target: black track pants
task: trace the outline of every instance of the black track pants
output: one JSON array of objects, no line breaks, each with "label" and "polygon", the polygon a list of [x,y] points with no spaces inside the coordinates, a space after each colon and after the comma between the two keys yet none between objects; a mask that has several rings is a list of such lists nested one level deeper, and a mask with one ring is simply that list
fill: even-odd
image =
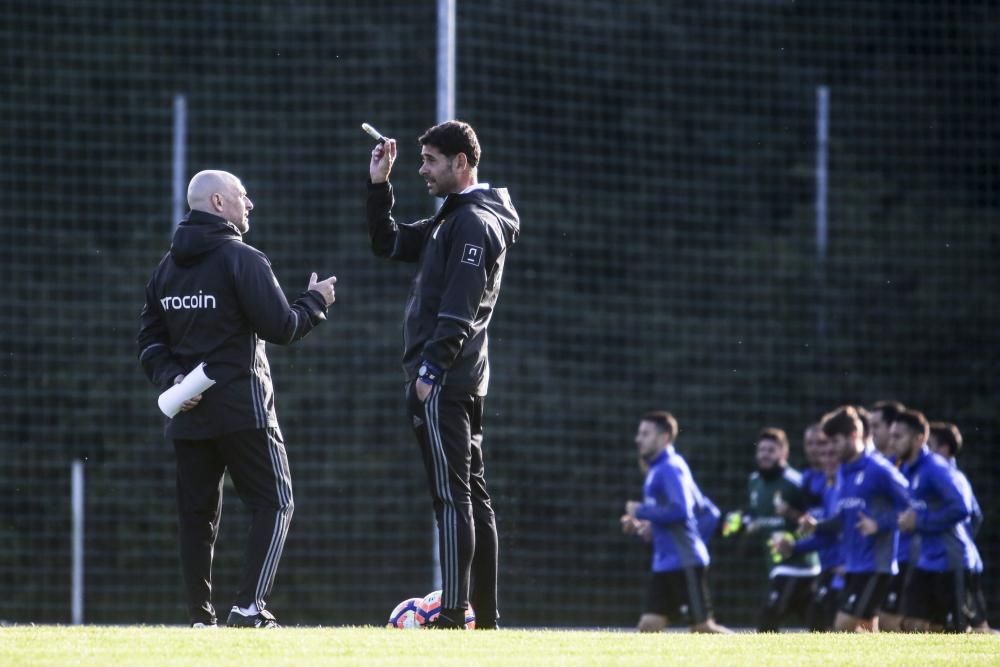
[{"label": "black track pants", "polygon": [[240,588],[233,603],[245,608],[254,603],[263,610],[273,585],[294,508],[289,466],[281,432],[277,427],[237,432],[203,440],[174,440],[177,463],[177,496],[180,524],[180,552],[191,622],[209,622],[217,617],[212,601],[212,560],[221,516],[224,473],[227,469],[241,499],[251,512],[251,523],[245,550]]},{"label": "black track pants", "polygon": [[482,426],[484,398],[437,385],[422,404],[416,396],[414,383],[407,386],[407,404],[427,475],[437,523],[442,574],[442,607],[447,608],[464,608],[471,602],[479,623],[488,624],[497,618],[497,580],[498,542],[495,517],[487,490],[482,448],[483,432]]}]

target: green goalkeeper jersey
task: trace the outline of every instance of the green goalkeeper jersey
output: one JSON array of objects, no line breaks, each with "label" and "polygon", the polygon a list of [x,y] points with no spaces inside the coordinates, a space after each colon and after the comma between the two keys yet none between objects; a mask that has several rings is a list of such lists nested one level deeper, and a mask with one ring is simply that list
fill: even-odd
[{"label": "green goalkeeper jersey", "polygon": [[775,532],[795,533],[798,527],[796,520],[778,516],[776,506],[780,500],[800,513],[806,512],[805,499],[801,486],[801,473],[786,465],[780,472],[776,470],[772,474],[752,473],[748,481],[749,503],[745,511],[744,524],[748,530],[748,538],[756,544],[766,563],[771,576],[814,576],[820,573],[819,560],[815,552],[794,555],[786,559],[776,556],[769,547],[769,540]]}]

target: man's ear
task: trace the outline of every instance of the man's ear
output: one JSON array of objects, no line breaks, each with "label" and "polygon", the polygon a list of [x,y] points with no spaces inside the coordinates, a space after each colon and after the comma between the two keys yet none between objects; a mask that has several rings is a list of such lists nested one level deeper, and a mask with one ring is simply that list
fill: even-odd
[{"label": "man's ear", "polygon": [[464,170],[468,168],[468,158],[464,152],[461,152],[455,155],[456,167],[459,170]]},{"label": "man's ear", "polygon": [[222,210],[223,206],[223,196],[219,193],[212,193],[211,200],[214,207],[219,210]]}]

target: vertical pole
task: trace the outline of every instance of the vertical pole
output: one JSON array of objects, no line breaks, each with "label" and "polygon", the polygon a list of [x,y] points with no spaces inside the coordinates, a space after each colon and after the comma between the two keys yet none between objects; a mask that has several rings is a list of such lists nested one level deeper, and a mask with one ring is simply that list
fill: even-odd
[{"label": "vertical pole", "polygon": [[453,119],[455,115],[455,23],[456,5],[455,0],[438,0],[437,7],[437,110],[436,117],[438,123]]},{"label": "vertical pole", "polygon": [[84,489],[84,464],[82,460],[77,459],[72,462],[71,477],[72,535],[71,539],[72,547],[71,607],[72,625],[81,625],[84,621],[84,509],[85,500]]},{"label": "vertical pole", "polygon": [[185,213],[186,207],[186,185],[185,181],[186,161],[186,140],[187,122],[186,99],[185,94],[175,94],[174,101],[173,152],[173,190],[172,229],[175,229]]},{"label": "vertical pole", "polygon": [[[456,5],[455,0],[437,0],[437,67],[436,120],[439,123],[455,118],[455,25]],[[442,589],[442,579],[440,555],[440,541],[435,518],[432,531],[433,585],[434,590]]]},{"label": "vertical pole", "polygon": [[815,244],[816,248],[815,269],[815,276],[818,289],[817,310],[817,335],[821,337],[825,336],[827,329],[826,305],[824,301],[825,283],[825,265],[828,235],[827,203],[828,193],[828,148],[829,126],[829,87],[820,85],[816,90],[816,151],[815,174]]}]

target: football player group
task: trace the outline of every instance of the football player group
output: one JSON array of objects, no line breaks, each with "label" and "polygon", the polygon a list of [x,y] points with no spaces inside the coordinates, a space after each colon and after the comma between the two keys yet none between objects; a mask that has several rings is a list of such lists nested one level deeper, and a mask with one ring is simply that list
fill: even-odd
[{"label": "football player group", "polygon": [[974,540],[984,518],[969,481],[955,463],[963,441],[955,424],[935,422],[895,401],[881,401],[867,408],[846,405],[833,410],[805,430],[803,442],[808,468],[801,473],[788,466],[789,442],[783,429],[772,427],[761,429],[756,440],[756,470],[750,475],[746,507],[724,516],[697,485],[684,458],[674,448],[680,427],[669,412],[651,412],[641,416],[635,441],[645,478],[642,501],[628,501],[620,520],[623,533],[652,544],[651,574],[638,630],[658,632],[672,622],[687,624],[692,632],[730,632],[714,620],[708,584],[709,539],[717,534],[735,544],[737,554],[755,549],[768,576],[767,592],[756,617],[758,632],[775,632],[794,619],[811,631],[990,632],[981,580],[984,566]]}]

